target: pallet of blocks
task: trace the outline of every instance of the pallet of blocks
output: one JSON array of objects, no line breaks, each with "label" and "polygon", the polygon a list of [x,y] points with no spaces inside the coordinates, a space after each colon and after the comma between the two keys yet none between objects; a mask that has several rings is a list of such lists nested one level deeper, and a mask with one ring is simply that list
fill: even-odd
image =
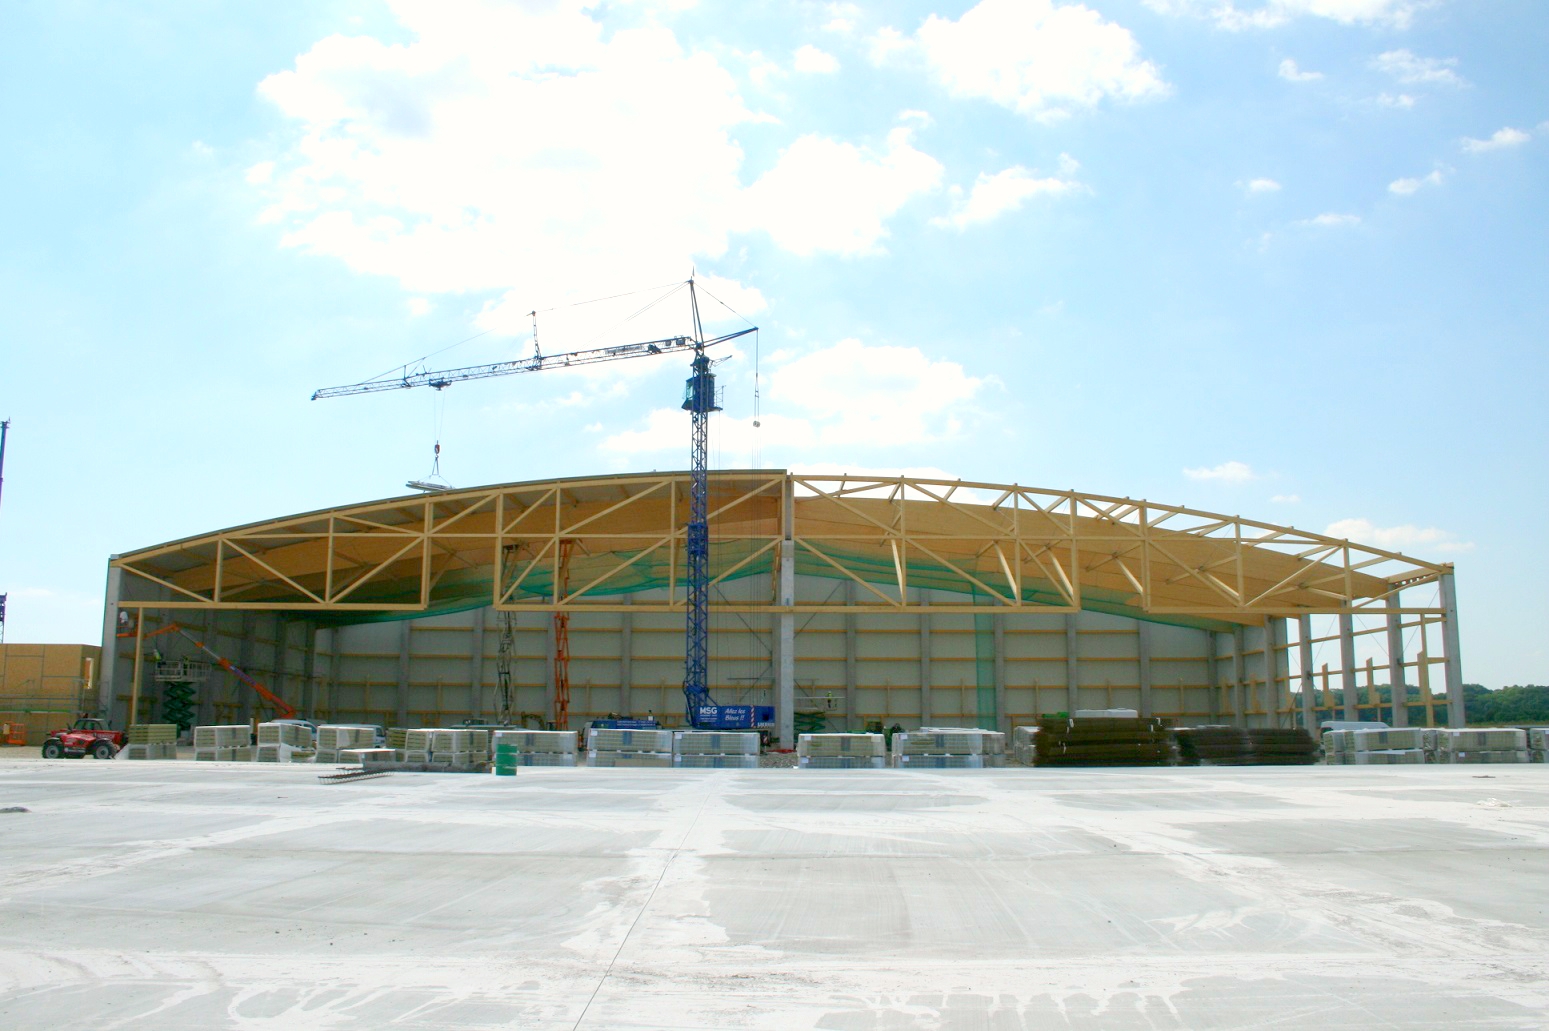
[{"label": "pallet of blocks", "polygon": [[1035,738],[1034,766],[1043,767],[1133,766],[1164,766],[1172,764],[1174,755],[1173,742],[1162,720],[1156,718],[1126,717],[1073,718],[1048,717],[1038,720],[1039,732]]},{"label": "pallet of blocks", "polygon": [[670,768],[673,764],[673,731],[660,729],[621,729],[592,727],[587,731],[587,765],[594,767],[631,768]]},{"label": "pallet of blocks", "polygon": [[760,740],[757,732],[687,731],[673,732],[673,766],[679,768],[731,768],[756,769],[759,765]]},{"label": "pallet of blocks", "polygon": [[331,763],[340,761],[339,753],[345,750],[371,749],[377,747],[376,738],[377,729],[372,725],[325,724],[317,728],[316,740],[317,762]]},{"label": "pallet of blocks", "polygon": [[1323,763],[1330,765],[1352,764],[1354,747],[1352,730],[1326,730],[1321,733],[1320,744],[1323,754]]},{"label": "pallet of blocks", "polygon": [[179,729],[176,724],[134,724],[129,727],[126,745],[117,757],[129,760],[173,760],[177,758],[176,741]]},{"label": "pallet of blocks", "polygon": [[[352,748],[338,750],[337,762],[345,764],[386,763],[394,762],[396,754],[392,748],[374,747]],[[317,761],[323,761],[320,755]]]},{"label": "pallet of blocks", "polygon": [[[492,733],[496,775],[514,775],[516,766],[538,766],[573,767],[577,765],[578,740],[575,731],[499,729]],[[502,772],[502,765],[510,772]]]},{"label": "pallet of blocks", "polygon": [[932,727],[913,732],[898,733],[893,736],[891,744],[891,765],[904,769],[977,769],[1004,765],[1005,737],[1002,733],[973,728],[953,728]]},{"label": "pallet of blocks", "polygon": [[1285,728],[1249,728],[1248,733],[1252,762],[1256,765],[1311,765],[1317,763],[1319,756],[1318,745],[1306,730]]},{"label": "pallet of blocks", "polygon": [[391,727],[386,730],[386,747],[395,750],[396,761],[404,761],[403,753],[406,747],[406,741],[408,732],[408,728]]},{"label": "pallet of blocks", "polygon": [[1519,728],[1464,728],[1438,730],[1437,735],[1437,754],[1439,762],[1466,764],[1491,763],[1525,763],[1530,761],[1527,732]]},{"label": "pallet of blocks", "polygon": [[[193,735],[196,761],[238,761],[236,757],[237,749],[250,746],[252,731],[248,725],[214,725],[194,727]],[[249,747],[247,754],[250,761],[251,751]]]},{"label": "pallet of blocks", "polygon": [[1436,731],[1424,728],[1390,728],[1386,729],[1358,729],[1342,732],[1349,735],[1349,762],[1362,765],[1385,764],[1419,764],[1436,762]]},{"label": "pallet of blocks", "polygon": [[1035,737],[1039,728],[1035,725],[1021,725],[1013,727],[1011,742],[1011,756],[1014,761],[1029,766],[1034,765]]},{"label": "pallet of blocks", "polygon": [[1549,728],[1543,727],[1526,728],[1530,761],[1536,763],[1549,763]]},{"label": "pallet of blocks", "polygon": [[311,762],[315,757],[314,735],[311,727],[297,723],[272,721],[259,724],[257,745],[253,753],[253,761],[264,763],[288,763]]},{"label": "pallet of blocks", "polygon": [[797,745],[797,769],[884,769],[887,763],[886,740],[882,734],[850,733],[808,733],[799,735]]}]

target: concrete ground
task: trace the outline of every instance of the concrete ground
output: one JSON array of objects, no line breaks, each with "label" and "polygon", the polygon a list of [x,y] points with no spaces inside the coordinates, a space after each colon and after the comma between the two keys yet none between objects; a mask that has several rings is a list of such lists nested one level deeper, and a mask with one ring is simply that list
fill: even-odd
[{"label": "concrete ground", "polygon": [[380,780],[322,786],[315,767],[237,764],[0,760],[0,810],[0,849],[0,1028],[322,1029],[883,1029],[1549,1028],[1549,766],[952,771],[681,771],[524,768],[518,777],[395,774]]}]

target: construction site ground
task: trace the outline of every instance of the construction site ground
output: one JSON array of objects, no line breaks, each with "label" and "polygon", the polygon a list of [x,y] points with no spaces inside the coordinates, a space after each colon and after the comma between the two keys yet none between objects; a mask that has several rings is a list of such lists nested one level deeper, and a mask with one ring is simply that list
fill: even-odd
[{"label": "construction site ground", "polygon": [[409,773],[353,783],[319,784],[329,766],[37,760],[31,748],[0,754],[0,1027],[526,1029],[894,1029],[1537,1028],[1549,1027],[1549,766],[1296,767],[939,771],[522,769],[517,777]]}]

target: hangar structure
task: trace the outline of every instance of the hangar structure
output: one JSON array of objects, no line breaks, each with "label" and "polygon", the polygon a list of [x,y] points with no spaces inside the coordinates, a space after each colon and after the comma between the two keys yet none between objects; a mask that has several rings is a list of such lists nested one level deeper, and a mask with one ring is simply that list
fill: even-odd
[{"label": "hangar structure", "polygon": [[[712,597],[709,688],[719,702],[776,705],[780,740],[791,744],[797,712],[832,729],[860,729],[866,724],[1008,726],[1050,713],[1121,706],[1187,723],[1291,726],[1329,716],[1353,718],[1358,694],[1380,682],[1417,684],[1429,704],[1433,671],[1439,665],[1448,723],[1464,723],[1453,567],[1283,526],[1141,500],[995,483],[747,470],[709,474]],[[146,637],[172,621],[185,627],[314,719],[424,726],[500,714],[571,725],[611,713],[681,720],[689,473],[669,472],[519,482],[380,500],[272,519],[112,556],[108,569],[100,704],[115,721],[151,718],[158,690],[145,660],[164,657]],[[248,719],[258,698],[219,673],[199,691],[199,722]]]}]

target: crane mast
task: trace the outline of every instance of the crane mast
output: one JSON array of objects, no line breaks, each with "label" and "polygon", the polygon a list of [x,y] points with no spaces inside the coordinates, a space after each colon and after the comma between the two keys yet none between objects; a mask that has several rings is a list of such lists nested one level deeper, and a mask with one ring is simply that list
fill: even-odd
[{"label": "crane mast", "polygon": [[[536,347],[536,325],[534,331],[534,355],[518,360],[439,371],[404,367],[400,374],[352,384],[315,390],[312,400],[426,386],[440,391],[452,383],[673,353],[692,352],[691,374],[686,383],[682,408],[691,414],[691,458],[689,518],[685,529],[687,574],[684,681],[685,713],[690,726],[699,726],[699,707],[714,705],[708,688],[709,570],[708,488],[708,425],[710,413],[722,410],[716,399],[715,375],[705,349],[758,331],[756,326],[705,339],[694,280],[687,281],[694,328],[691,336],[677,336],[628,344],[543,355]],[[502,677],[503,711],[509,707],[508,689]]]}]

